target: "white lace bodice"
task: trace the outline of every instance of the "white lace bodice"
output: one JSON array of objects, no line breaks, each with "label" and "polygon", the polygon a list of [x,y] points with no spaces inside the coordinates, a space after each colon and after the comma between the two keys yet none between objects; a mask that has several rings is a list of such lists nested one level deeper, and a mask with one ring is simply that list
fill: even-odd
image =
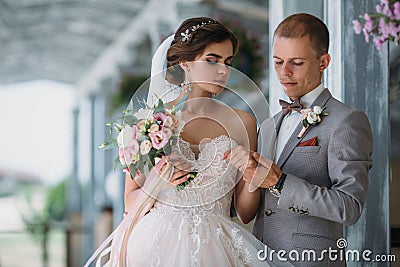
[{"label": "white lace bodice", "polygon": [[249,232],[233,221],[229,216],[233,191],[239,174],[235,168],[222,158],[225,152],[238,145],[233,139],[223,135],[218,137],[203,145],[197,160],[188,143],[180,139],[176,151],[191,162],[198,171],[197,177],[182,190],[178,191],[176,187],[172,186],[161,191],[153,208],[139,222],[133,230],[129,239],[127,258],[127,266],[151,266],[158,267],[181,266],[199,267],[210,266],[270,266],[265,262],[259,261],[256,254],[265,247],[263,243],[258,240]]},{"label": "white lace bodice", "polygon": [[160,192],[158,199],[154,207],[154,211],[161,212],[187,211],[189,215],[195,213],[201,214],[218,213],[229,215],[233,191],[233,189],[237,181],[237,171],[232,165],[228,164],[228,160],[222,160],[224,153],[229,150],[238,145],[234,140],[224,134],[203,145],[196,160],[194,152],[190,149],[190,144],[180,139],[177,146],[174,150],[184,158],[192,162],[193,166],[198,172],[197,176],[184,189],[179,191],[174,187],[170,187]]}]

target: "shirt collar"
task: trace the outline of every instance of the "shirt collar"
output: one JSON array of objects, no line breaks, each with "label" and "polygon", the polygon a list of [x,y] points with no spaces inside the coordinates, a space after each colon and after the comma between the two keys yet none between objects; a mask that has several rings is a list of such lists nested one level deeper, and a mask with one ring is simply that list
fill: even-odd
[{"label": "shirt collar", "polygon": [[322,83],[319,85],[314,89],[303,96],[301,97],[301,101],[303,104],[304,108],[310,108],[312,104],[323,91],[324,89],[324,87]]}]

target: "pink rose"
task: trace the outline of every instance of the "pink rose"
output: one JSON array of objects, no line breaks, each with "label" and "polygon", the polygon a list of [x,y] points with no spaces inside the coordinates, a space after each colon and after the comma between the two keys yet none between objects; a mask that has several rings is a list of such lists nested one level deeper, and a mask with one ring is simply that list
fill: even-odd
[{"label": "pink rose", "polygon": [[154,132],[155,133],[150,133],[149,136],[151,140],[152,144],[155,149],[160,149],[164,147],[168,142],[171,136],[172,136],[172,132],[170,129],[166,128],[165,128],[160,131]]},{"label": "pink rose", "polygon": [[154,117],[154,121],[158,123],[160,125],[164,125],[165,120],[167,116],[164,113],[160,112],[158,113],[156,113],[152,116]]},{"label": "pink rose", "polygon": [[135,139],[134,139],[131,146],[125,148],[121,147],[119,149],[119,159],[122,165],[126,165],[125,164],[128,166],[134,163],[138,160],[139,144],[137,140]]}]

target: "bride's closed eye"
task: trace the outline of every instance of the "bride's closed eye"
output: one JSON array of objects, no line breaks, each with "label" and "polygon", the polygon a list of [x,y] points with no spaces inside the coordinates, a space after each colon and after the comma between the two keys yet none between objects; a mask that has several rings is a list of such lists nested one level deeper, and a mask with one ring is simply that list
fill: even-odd
[{"label": "bride's closed eye", "polygon": [[218,63],[219,62],[215,59],[206,59],[206,61],[210,64],[214,65]]}]

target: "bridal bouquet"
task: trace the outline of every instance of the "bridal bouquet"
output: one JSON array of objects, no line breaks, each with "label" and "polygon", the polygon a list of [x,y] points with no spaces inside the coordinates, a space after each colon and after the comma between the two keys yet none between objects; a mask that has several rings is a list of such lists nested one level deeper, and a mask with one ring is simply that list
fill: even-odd
[{"label": "bridal bouquet", "polygon": [[[137,175],[143,174],[147,177],[151,169],[162,157],[171,154],[172,146],[176,145],[178,137],[184,126],[184,122],[181,118],[181,112],[174,107],[171,109],[166,109],[161,99],[152,108],[148,106],[141,108],[135,112],[129,109],[124,111],[125,116],[115,118],[112,122],[107,124],[110,128],[110,135],[113,129],[118,132],[117,138],[110,138],[110,141],[102,143],[99,148],[118,148],[118,158],[120,164],[126,173],[129,173],[132,179]],[[190,177],[187,181],[176,186],[178,190],[183,189],[196,176],[197,172],[191,172]]]}]

